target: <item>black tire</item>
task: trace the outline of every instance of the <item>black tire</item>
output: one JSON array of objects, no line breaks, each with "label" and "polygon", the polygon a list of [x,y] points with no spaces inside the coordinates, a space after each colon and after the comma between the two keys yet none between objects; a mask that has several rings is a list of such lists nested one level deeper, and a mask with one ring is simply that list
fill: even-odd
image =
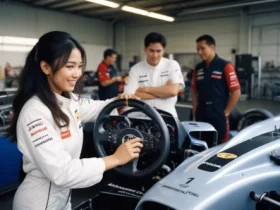
[{"label": "black tire", "polygon": [[239,131],[249,126],[258,122],[263,121],[270,118],[274,116],[270,111],[263,109],[251,109],[247,111],[246,111],[240,120],[238,124],[237,130]]},{"label": "black tire", "polygon": [[237,130],[238,124],[242,117],[243,116],[242,113],[241,114],[237,108],[234,108],[231,112],[229,116],[230,131],[231,130]]}]

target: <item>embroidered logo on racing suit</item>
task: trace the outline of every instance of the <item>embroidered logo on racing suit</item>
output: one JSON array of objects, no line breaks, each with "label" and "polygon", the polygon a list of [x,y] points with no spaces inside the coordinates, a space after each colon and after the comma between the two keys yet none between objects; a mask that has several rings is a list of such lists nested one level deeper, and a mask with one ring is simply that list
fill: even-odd
[{"label": "embroidered logo on racing suit", "polygon": [[67,138],[71,137],[71,133],[69,129],[70,128],[64,127],[63,128],[62,127],[60,132],[61,138],[62,140]]},{"label": "embroidered logo on racing suit", "polygon": [[75,114],[76,120],[79,120],[80,118],[79,114],[77,110],[75,110]]},{"label": "embroidered logo on racing suit", "polygon": [[68,131],[61,131],[61,138],[64,139],[71,137],[71,134],[70,130],[66,130]]}]

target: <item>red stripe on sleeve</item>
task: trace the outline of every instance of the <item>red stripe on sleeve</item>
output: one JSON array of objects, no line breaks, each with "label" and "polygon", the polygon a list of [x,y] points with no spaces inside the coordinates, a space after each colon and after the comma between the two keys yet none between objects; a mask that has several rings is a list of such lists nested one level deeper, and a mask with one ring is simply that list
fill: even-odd
[{"label": "red stripe on sleeve", "polygon": [[98,67],[98,78],[99,82],[103,82],[107,80],[111,79],[110,74],[109,74],[107,66],[103,63],[101,63]]},{"label": "red stripe on sleeve", "polygon": [[236,74],[235,70],[232,64],[230,63],[228,63],[225,67],[225,76],[227,83],[228,88],[230,92],[232,92],[241,88],[240,87],[239,81]]},{"label": "red stripe on sleeve", "polygon": [[196,87],[196,79],[197,73],[196,75],[196,70],[195,68],[193,72],[192,81],[191,88],[195,89]]}]

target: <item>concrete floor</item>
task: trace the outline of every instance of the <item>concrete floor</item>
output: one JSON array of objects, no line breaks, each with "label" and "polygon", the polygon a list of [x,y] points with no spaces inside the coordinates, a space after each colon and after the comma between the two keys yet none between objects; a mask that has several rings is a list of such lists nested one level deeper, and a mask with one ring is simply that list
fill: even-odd
[{"label": "concrete floor", "polygon": [[[280,112],[280,102],[278,101],[264,100],[249,100],[245,101],[240,101],[237,106],[237,108],[240,112],[244,112],[248,110],[249,109],[255,108],[259,108],[266,109],[270,111],[275,115],[279,114]],[[92,187],[92,188],[85,189],[75,190],[72,195],[72,200],[73,206],[75,206],[79,203],[80,203],[84,200],[88,199],[92,194],[96,193],[96,188]],[[12,205],[13,197],[14,192],[8,193],[10,194],[0,196],[0,209],[3,210],[10,210],[12,209]],[[181,103],[181,102],[178,104],[191,105],[191,103]]]}]

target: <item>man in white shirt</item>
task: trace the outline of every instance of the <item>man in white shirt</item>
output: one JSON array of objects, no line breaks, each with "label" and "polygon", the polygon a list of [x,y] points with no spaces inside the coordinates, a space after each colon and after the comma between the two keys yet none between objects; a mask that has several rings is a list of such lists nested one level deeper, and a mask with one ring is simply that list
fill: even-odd
[{"label": "man in white shirt", "polygon": [[168,59],[163,57],[164,51],[166,45],[166,41],[164,36],[158,33],[152,32],[147,35],[144,42],[145,46],[146,59],[140,62],[132,67],[129,73],[129,77],[127,81],[124,89],[124,93],[134,94],[139,97],[151,106],[165,111],[171,113],[175,117],[177,117],[177,113],[175,107],[177,100],[177,96],[179,91],[184,88],[184,82],[180,66],[177,61]]}]

